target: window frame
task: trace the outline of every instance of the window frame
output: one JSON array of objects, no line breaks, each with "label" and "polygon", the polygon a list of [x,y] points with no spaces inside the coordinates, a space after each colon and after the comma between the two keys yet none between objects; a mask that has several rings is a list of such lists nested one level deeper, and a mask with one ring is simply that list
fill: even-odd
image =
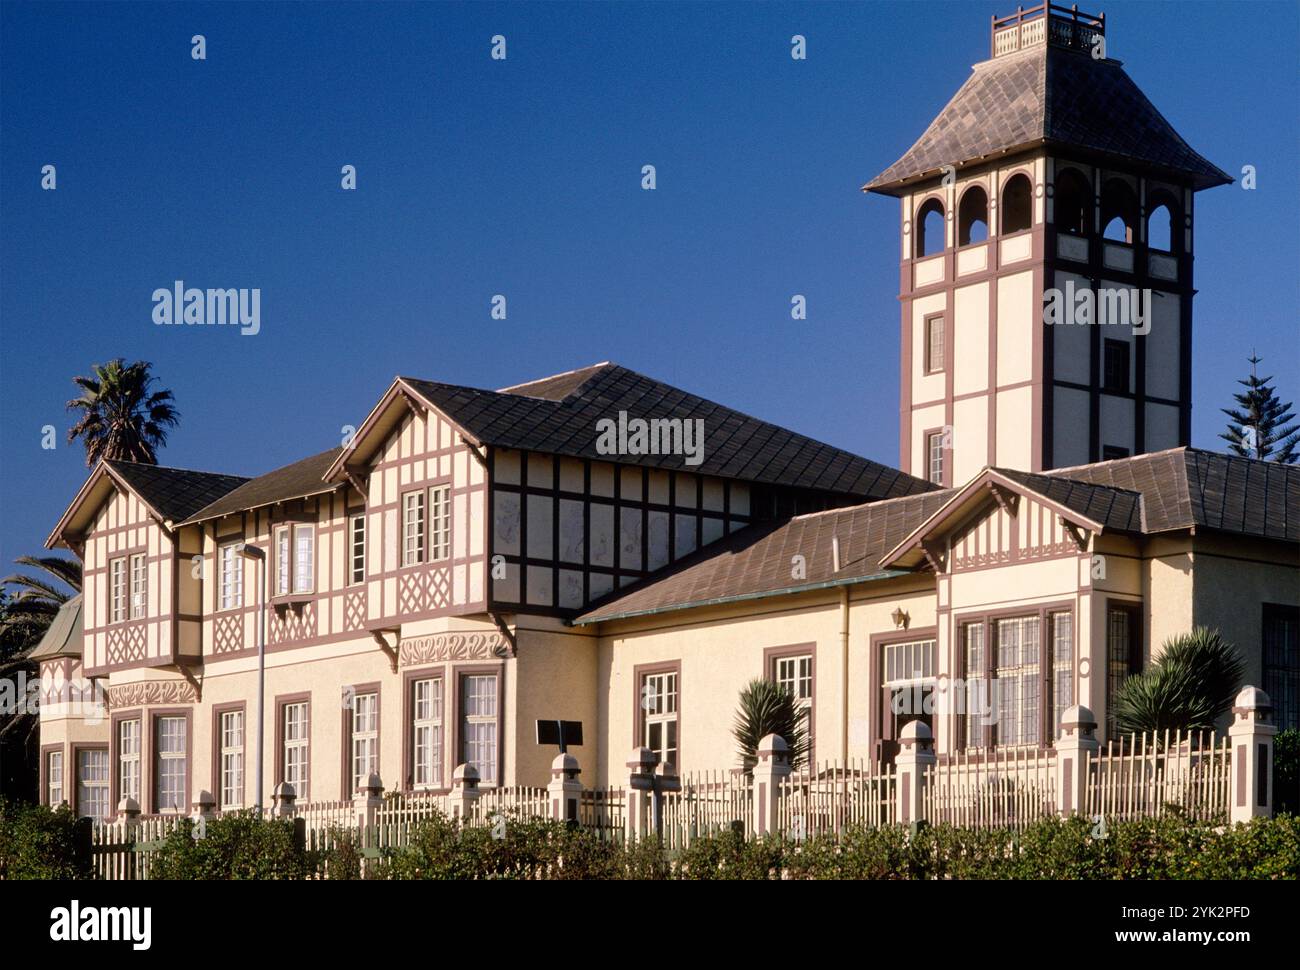
[{"label": "window frame", "polygon": [[1124,612],[1128,617],[1128,672],[1124,676],[1124,680],[1142,670],[1145,658],[1144,633],[1144,601],[1107,598],[1104,605],[1103,649],[1105,704],[1105,714],[1103,721],[1106,741],[1121,737],[1115,726],[1114,709],[1115,695],[1123,680],[1116,682],[1111,655],[1111,613]]},{"label": "window frame", "polygon": [[[249,721],[246,710],[246,702],[238,701],[214,706],[212,714],[212,777],[213,793],[219,811],[236,810],[251,807],[248,803],[248,782],[250,773],[248,765],[248,733]],[[242,742],[240,747],[241,763],[240,770],[241,774],[240,797],[237,804],[226,801],[225,770],[225,756],[228,749],[225,745],[224,724],[225,715],[241,714],[242,722],[241,732]]]},{"label": "window frame", "polygon": [[1296,636],[1300,639],[1300,606],[1265,602],[1261,604],[1261,682],[1274,706],[1274,723],[1279,731],[1300,728],[1300,698],[1289,696],[1285,686],[1280,688],[1271,681],[1280,670],[1294,682],[1300,683],[1300,643],[1295,647],[1297,665],[1270,663],[1270,621],[1288,623],[1298,628]]},{"label": "window frame", "polygon": [[128,582],[129,595],[127,607],[129,620],[145,619],[148,615],[148,555],[144,552],[129,553]]},{"label": "window frame", "polygon": [[[348,586],[364,585],[366,579],[367,528],[366,514],[364,510],[348,513]],[[358,537],[358,524],[361,532]]]},{"label": "window frame", "polygon": [[[404,676],[403,745],[403,769],[406,791],[446,792],[449,786],[446,760],[448,731],[448,714],[451,709],[451,702],[446,693],[448,677],[446,668],[441,666],[406,672]],[[431,694],[431,704],[439,710],[439,717],[426,719],[437,732],[436,742],[438,757],[432,766],[436,775],[436,784],[417,782],[416,744],[417,712],[415,696],[416,685],[429,681],[437,686]]]},{"label": "window frame", "polygon": [[[187,815],[191,811],[193,795],[193,735],[192,710],[188,708],[159,708],[149,710],[150,742],[149,759],[150,771],[149,786],[150,812],[156,815]],[[164,753],[160,741],[159,730],[164,719],[180,719],[185,724],[185,750],[180,758],[171,757],[166,760],[180,760],[183,768],[184,802],[176,810],[164,809],[161,803],[162,762]]]},{"label": "window frame", "polygon": [[[941,487],[947,487],[949,474],[949,463],[945,458],[944,438],[948,431],[944,426],[923,430],[923,456],[925,480]],[[934,457],[932,453],[932,442],[935,438],[939,441],[939,451],[940,473],[937,480],[933,477],[934,465]]]},{"label": "window frame", "polygon": [[[106,819],[113,817],[114,807],[111,803],[112,793],[112,775],[111,748],[110,744],[94,743],[72,743],[71,754],[73,776],[71,780],[72,798],[68,803],[77,818],[85,817],[96,818],[96,816],[86,816],[83,812],[81,755],[95,753],[103,755],[105,776],[102,785],[96,780],[95,788],[103,788],[107,813],[99,818]],[[64,771],[65,800],[67,800],[66,790],[69,786],[66,761]]]},{"label": "window frame", "polygon": [[[401,520],[400,568],[409,568],[426,564],[427,555],[428,503],[427,487],[422,487],[402,492],[400,496]],[[411,522],[412,500],[418,500],[418,523]]]},{"label": "window frame", "polygon": [[[67,756],[62,743],[41,745],[39,771],[40,803],[52,809],[57,809],[59,805],[67,801],[67,781],[66,768]],[[51,800],[52,771],[53,767],[52,760],[57,754],[58,760],[60,801],[56,803]]]},{"label": "window frame", "polygon": [[342,710],[342,732],[341,797],[345,800],[352,799],[360,789],[354,772],[355,746],[358,737],[355,727],[357,701],[364,697],[373,697],[375,705],[373,731],[364,732],[373,736],[374,773],[379,773],[382,748],[382,708],[381,685],[378,681],[370,683],[350,685],[344,688],[344,701],[350,697],[351,705],[345,704]]},{"label": "window frame", "polygon": [[295,805],[306,804],[310,798],[312,785],[311,756],[313,723],[312,710],[312,696],[309,691],[275,696],[274,702],[275,718],[275,786],[288,781],[287,770],[286,746],[288,742],[285,717],[287,709],[291,706],[300,704],[305,705],[306,719],[305,737],[303,741],[304,754],[303,761],[306,776],[304,786],[307,790],[307,798],[295,787]]},{"label": "window frame", "polygon": [[145,810],[146,803],[145,792],[148,779],[146,772],[147,763],[145,745],[145,720],[140,709],[128,711],[115,712],[110,715],[111,730],[110,741],[111,748],[110,764],[113,771],[111,797],[116,805],[130,794],[125,789],[123,763],[124,759],[122,729],[124,725],[134,723],[136,734],[136,751],[133,757],[136,766],[135,793],[129,796],[134,798],[141,811]]},{"label": "window frame", "polygon": [[495,777],[488,779],[480,769],[480,788],[501,787],[504,774],[504,664],[455,666],[451,669],[451,676],[454,687],[454,737],[453,760],[457,764],[470,762],[464,755],[466,739],[466,715],[464,711],[464,683],[469,677],[492,676],[496,678],[495,725],[494,739],[496,762]]},{"label": "window frame", "polygon": [[[941,311],[923,315],[923,369],[926,376],[945,373],[946,368],[948,337],[946,323],[946,311]],[[932,329],[939,333],[940,351],[937,365],[934,360],[931,336]]]},{"label": "window frame", "polygon": [[[876,716],[870,720],[875,732],[878,749],[883,753],[885,748],[899,740],[895,735],[895,728],[891,690],[886,684],[887,665],[886,652],[889,648],[911,643],[934,643],[932,659],[934,674],[928,678],[906,678],[908,682],[922,683],[929,679],[932,689],[937,688],[939,668],[938,643],[938,626],[921,628],[896,630],[871,636],[868,673]],[[931,718],[932,728],[937,724],[937,719]]]},{"label": "window frame", "polygon": [[[453,499],[453,490],[451,481],[442,481],[431,484],[427,487],[428,496],[425,505],[425,534],[424,551],[426,564],[449,561],[452,557]],[[435,501],[435,495],[439,496],[440,501]]]},{"label": "window frame", "polygon": [[[1126,339],[1104,338],[1102,349],[1102,368],[1101,392],[1119,396],[1130,395],[1132,391],[1132,354],[1130,344]],[[1109,366],[1112,352],[1122,359],[1123,369],[1123,377],[1122,386],[1111,382],[1112,368]],[[1117,362],[1116,370],[1120,369]]]},{"label": "window frame", "polygon": [[[243,609],[243,558],[238,549],[244,539],[219,543],[217,556],[218,566],[215,587],[217,613]],[[230,586],[231,595],[229,604],[226,596],[227,584],[227,567],[228,561],[232,565]]]},{"label": "window frame", "polygon": [[129,616],[129,574],[128,563],[129,555],[123,554],[109,559],[109,624],[117,624],[125,622]]},{"label": "window frame", "polygon": [[[633,669],[633,731],[632,742],[634,748],[646,747],[648,716],[642,703],[644,685],[648,677],[669,674],[676,675],[675,707],[676,737],[676,769],[679,775],[683,769],[683,689],[682,666],[680,660],[636,665]],[[668,723],[666,718],[660,723]]]},{"label": "window frame", "polygon": [[[780,685],[780,665],[787,662],[808,659],[808,670],[807,677],[809,693],[806,698],[795,692],[796,705],[805,711],[805,728],[809,741],[808,762],[813,760],[812,750],[814,745],[817,682],[816,673],[816,641],[766,648],[763,654],[763,677]],[[805,679],[802,671],[796,671],[795,684],[801,683]],[[680,679],[678,689],[678,706],[680,715]],[[680,740],[680,724],[678,730]]]}]

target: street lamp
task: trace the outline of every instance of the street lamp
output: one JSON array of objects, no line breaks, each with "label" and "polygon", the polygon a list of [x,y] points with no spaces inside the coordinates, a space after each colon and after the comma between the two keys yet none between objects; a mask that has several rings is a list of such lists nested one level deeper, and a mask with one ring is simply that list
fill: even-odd
[{"label": "street lamp", "polygon": [[269,581],[266,552],[259,547],[241,542],[237,548],[240,555],[246,559],[257,561],[260,565],[262,578],[259,590],[259,619],[257,637],[258,670],[257,732],[256,759],[256,800],[257,810],[260,816],[263,809],[263,767],[264,721],[265,665],[265,638],[268,591],[265,587]]}]

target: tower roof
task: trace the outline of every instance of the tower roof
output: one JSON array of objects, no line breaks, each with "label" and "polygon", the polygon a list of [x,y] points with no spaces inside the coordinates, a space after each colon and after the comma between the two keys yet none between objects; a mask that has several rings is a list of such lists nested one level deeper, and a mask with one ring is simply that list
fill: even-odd
[{"label": "tower roof", "polygon": [[865,186],[866,191],[899,196],[915,183],[939,176],[946,164],[958,168],[1041,146],[1085,157],[1146,169],[1201,189],[1231,182],[1232,178],[1191,148],[1129,77],[1118,60],[1093,57],[1096,37],[1104,44],[1104,20],[1046,4],[993,23],[993,57],[974,66],[973,73],[915,143],[901,158]]}]

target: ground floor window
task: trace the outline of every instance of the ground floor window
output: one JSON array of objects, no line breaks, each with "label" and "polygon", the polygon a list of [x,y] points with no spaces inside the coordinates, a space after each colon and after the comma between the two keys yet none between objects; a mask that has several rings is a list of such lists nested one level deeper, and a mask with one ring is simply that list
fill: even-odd
[{"label": "ground floor window", "polygon": [[378,757],[379,723],[378,694],[372,692],[354,695],[351,716],[351,750],[350,754],[352,783],[351,792],[355,794],[365,786],[370,774],[379,772]]},{"label": "ground floor window", "polygon": [[884,738],[895,741],[900,738],[903,727],[911,721],[918,720],[933,728],[933,694],[936,683],[936,669],[937,651],[935,638],[924,638],[884,644],[882,650],[884,721]]},{"label": "ground floor window", "polygon": [[983,622],[965,623],[961,628],[961,639],[963,651],[965,688],[964,741],[967,748],[985,748],[989,742],[989,731],[992,720],[992,702],[986,681],[985,626]]},{"label": "ground floor window", "polygon": [[994,625],[993,681],[996,685],[998,708],[995,726],[997,744],[1008,746],[1036,744],[1040,741],[1041,692],[1040,677],[1040,629],[1038,616],[998,619]]},{"label": "ground floor window", "polygon": [[282,780],[293,787],[296,804],[303,804],[309,800],[309,706],[307,700],[282,704]]},{"label": "ground floor window", "polygon": [[1263,649],[1263,688],[1273,704],[1274,722],[1279,730],[1300,729],[1300,607],[1270,604],[1264,604],[1262,641]]},{"label": "ground floor window", "polygon": [[244,721],[245,715],[243,709],[221,712],[219,728],[219,774],[220,808],[229,809],[242,807],[244,795]]},{"label": "ground floor window", "polygon": [[187,732],[187,719],[183,716],[161,716],[156,719],[154,769],[156,782],[154,786],[156,810],[161,813],[185,813],[188,808],[187,768],[188,743]]},{"label": "ground floor window", "polygon": [[46,769],[47,805],[52,808],[56,808],[65,801],[63,770],[64,764],[62,751],[52,751],[47,754]]},{"label": "ground floor window", "polygon": [[464,763],[473,766],[478,772],[481,784],[495,785],[498,780],[498,678],[496,674],[468,674],[461,677],[461,733]]},{"label": "ground floor window", "polygon": [[141,776],[141,723],[139,719],[131,719],[118,722],[119,791],[120,798],[132,798],[139,804],[141,796],[140,786]]},{"label": "ground floor window", "polygon": [[1109,603],[1107,610],[1106,641],[1106,674],[1107,678],[1106,735],[1108,739],[1116,738],[1118,729],[1114,713],[1116,696],[1127,678],[1141,670],[1142,662],[1141,627],[1141,610],[1137,604]]},{"label": "ground floor window", "polygon": [[414,681],[412,688],[412,783],[416,789],[443,788],[443,695],[441,678],[426,678]]},{"label": "ground floor window", "polygon": [[101,819],[108,818],[110,813],[109,776],[109,753],[106,747],[105,748],[79,749],[77,753],[77,791],[76,810],[79,816]]},{"label": "ground floor window", "polygon": [[1052,696],[1052,744],[1060,735],[1060,724],[1065,711],[1075,704],[1074,693],[1074,645],[1073,614],[1069,612],[1057,612],[1049,614],[1052,647],[1050,688]]},{"label": "ground floor window", "polygon": [[679,673],[675,670],[646,673],[642,676],[638,693],[640,709],[641,735],[641,745],[649,749],[657,755],[661,764],[677,765],[679,753]]}]

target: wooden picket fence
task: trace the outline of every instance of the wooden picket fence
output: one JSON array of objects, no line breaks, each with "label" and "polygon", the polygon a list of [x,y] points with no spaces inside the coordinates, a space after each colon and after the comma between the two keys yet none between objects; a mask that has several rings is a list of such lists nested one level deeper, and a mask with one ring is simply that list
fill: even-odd
[{"label": "wooden picket fence", "polygon": [[1192,818],[1209,820],[1225,816],[1230,809],[1231,751],[1229,737],[1216,738],[1209,732],[1166,732],[1159,734],[1136,735],[1109,742],[1105,749],[1089,760],[1089,785],[1085,791],[1085,813],[1119,820],[1158,817],[1174,809]]},{"label": "wooden picket fence", "polygon": [[1002,750],[957,752],[949,760],[930,769],[922,800],[922,816],[932,824],[944,823],[967,828],[1007,828],[1021,830],[1033,821],[1056,814],[1056,755],[1053,749],[1012,749]]},{"label": "wooden picket fence", "polygon": [[892,765],[862,760],[847,763],[825,762],[811,765],[793,773],[782,784],[776,817],[776,831],[797,840],[824,835],[837,835],[852,827],[881,827],[894,824],[896,816],[896,773]]}]

